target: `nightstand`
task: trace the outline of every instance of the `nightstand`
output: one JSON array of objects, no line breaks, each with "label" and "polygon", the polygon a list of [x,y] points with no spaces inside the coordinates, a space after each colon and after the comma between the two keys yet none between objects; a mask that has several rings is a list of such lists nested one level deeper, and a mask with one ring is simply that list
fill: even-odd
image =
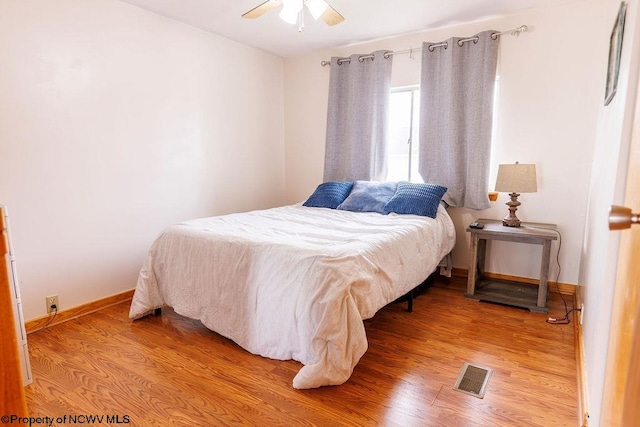
[{"label": "nightstand", "polygon": [[[469,251],[469,268],[467,290],[465,296],[471,299],[486,301],[527,308],[531,311],[544,313],[548,312],[547,301],[549,268],[551,251],[551,243],[558,238],[556,224],[522,223],[521,227],[511,227],[503,226],[500,220],[480,219],[476,221],[484,225],[483,229],[467,228],[466,231],[471,233],[471,241]],[[538,285],[504,280],[485,278],[484,273],[487,240],[497,240],[528,244],[542,245],[542,254],[539,283]]]}]

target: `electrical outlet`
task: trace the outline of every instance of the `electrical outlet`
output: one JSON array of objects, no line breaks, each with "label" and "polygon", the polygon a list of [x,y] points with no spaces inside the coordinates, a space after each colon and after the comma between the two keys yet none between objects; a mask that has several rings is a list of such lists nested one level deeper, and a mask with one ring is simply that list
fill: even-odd
[{"label": "electrical outlet", "polygon": [[58,300],[58,296],[57,294],[55,295],[51,295],[46,297],[46,303],[47,313],[51,313],[60,309]]},{"label": "electrical outlet", "polygon": [[584,305],[582,302],[581,306],[580,315],[580,325],[584,324],[583,323],[584,309]]}]

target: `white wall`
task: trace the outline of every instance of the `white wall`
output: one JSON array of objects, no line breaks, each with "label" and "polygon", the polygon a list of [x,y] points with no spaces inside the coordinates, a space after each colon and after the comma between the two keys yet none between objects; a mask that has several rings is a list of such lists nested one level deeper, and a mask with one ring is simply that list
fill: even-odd
[{"label": "white wall", "polygon": [[59,293],[61,310],[133,288],[146,251],[163,227],[184,219],[280,205],[284,202],[283,64],[282,59],[114,0],[2,0],[0,6],[0,202],[9,208],[26,320],[45,315],[44,296]]},{"label": "white wall", "polygon": [[[590,425],[600,425],[601,411],[600,403],[603,395],[614,292],[620,233],[608,231],[608,211],[612,204],[623,205],[636,91],[640,62],[640,8],[637,0],[630,0],[628,4],[618,88],[615,96],[608,106],[600,105],[597,120],[597,128],[592,177],[590,187],[580,277],[580,283],[584,285],[584,313],[583,326],[585,369],[587,376]],[[603,14],[604,20],[612,26],[618,11],[619,1],[607,1],[607,9]]]},{"label": "white wall", "polygon": [[[522,195],[518,215],[522,221],[556,223],[563,234],[560,282],[577,284],[580,261],[598,107],[603,101],[609,34],[612,26],[610,19],[602,20],[603,12],[609,11],[603,0],[590,0],[568,5],[536,10],[518,15],[398,37],[355,46],[319,51],[285,60],[285,124],[287,187],[287,202],[303,201],[322,180],[329,67],[320,67],[320,61],[335,56],[347,56],[354,53],[368,53],[379,49],[400,50],[421,47],[421,41],[438,42],[453,36],[470,36],[485,29],[506,30],[526,24],[530,30],[518,37],[502,36],[499,64],[500,84],[494,156],[495,163],[537,163],[538,193]],[[487,271],[524,277],[539,277],[540,247],[492,241]],[[473,219],[479,217],[500,219],[507,214],[507,195],[503,194],[486,212],[455,208],[450,209],[459,236],[453,254],[455,267],[468,268],[468,234],[464,230]],[[394,57],[392,85],[401,86],[419,83],[421,54],[416,52],[411,60],[407,54]],[[554,264],[550,277],[555,281],[558,270]],[[496,181],[493,171],[491,185]],[[552,250],[555,257],[557,242]]]}]

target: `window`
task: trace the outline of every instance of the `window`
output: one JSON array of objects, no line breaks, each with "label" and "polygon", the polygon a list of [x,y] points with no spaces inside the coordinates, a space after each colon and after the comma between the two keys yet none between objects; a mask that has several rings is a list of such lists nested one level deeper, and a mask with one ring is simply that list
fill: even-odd
[{"label": "window", "polygon": [[390,121],[389,126],[390,138],[388,148],[388,164],[387,181],[399,181],[424,182],[418,171],[418,155],[419,145],[418,141],[419,123],[419,89],[417,85],[412,87],[398,88],[392,90],[390,101]]}]

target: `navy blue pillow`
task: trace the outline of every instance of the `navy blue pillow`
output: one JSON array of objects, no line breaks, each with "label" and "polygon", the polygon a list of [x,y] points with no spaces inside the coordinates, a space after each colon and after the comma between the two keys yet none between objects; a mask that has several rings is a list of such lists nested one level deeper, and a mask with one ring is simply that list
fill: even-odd
[{"label": "navy blue pillow", "polygon": [[395,193],[398,183],[396,182],[356,181],[349,195],[338,207],[338,209],[359,212],[376,212],[384,214],[389,213],[384,211],[384,207]]},{"label": "navy blue pillow", "polygon": [[411,214],[431,217],[435,219],[441,199],[446,192],[447,188],[436,184],[400,182],[394,195],[384,208],[384,211],[388,213],[393,212],[400,214]]},{"label": "navy blue pillow", "polygon": [[319,185],[314,192],[303,204],[303,206],[312,207],[319,207],[335,209],[347,198],[353,186],[353,182],[327,182]]}]

